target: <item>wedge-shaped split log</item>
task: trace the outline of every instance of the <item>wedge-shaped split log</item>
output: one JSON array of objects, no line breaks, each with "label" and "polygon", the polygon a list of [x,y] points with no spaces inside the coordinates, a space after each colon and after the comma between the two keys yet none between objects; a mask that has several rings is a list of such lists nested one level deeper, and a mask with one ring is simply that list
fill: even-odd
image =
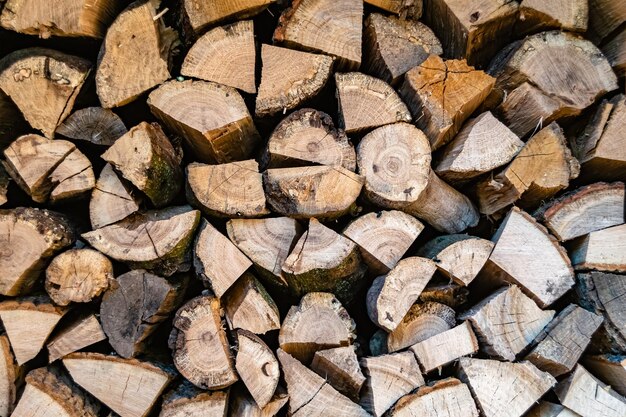
[{"label": "wedge-shaped split log", "polygon": [[276,390],[280,377],[279,363],[271,349],[257,336],[245,330],[237,330],[237,336],[238,346],[235,365],[237,372],[258,406],[261,410],[268,405],[272,399]]},{"label": "wedge-shaped split log", "polygon": [[456,315],[454,309],[446,305],[431,301],[415,304],[410,308],[402,320],[394,330],[387,335],[386,342],[386,348],[387,352],[394,352],[402,350],[413,345],[424,341],[434,336],[452,329],[456,323]]},{"label": "wedge-shaped split log", "polygon": [[443,380],[436,381],[431,385],[420,387],[415,393],[404,396],[395,405],[389,415],[391,417],[412,417],[416,416],[433,417],[478,417],[479,414],[471,394],[467,386],[457,379],[453,378],[447,378]]},{"label": "wedge-shaped split log", "polygon": [[255,334],[263,334],[280,328],[280,317],[278,309],[273,299],[261,283],[250,273],[244,273],[231,287],[222,298],[224,306],[226,318],[230,328],[235,329],[242,329]]},{"label": "wedge-shaped split log", "polygon": [[315,352],[311,365],[311,369],[330,383],[334,388],[354,401],[358,401],[360,392],[364,382],[365,378],[361,370],[354,346],[346,346],[323,350]]},{"label": "wedge-shaped split log", "polygon": [[199,417],[203,416],[220,417],[226,417],[228,409],[230,394],[229,390],[211,391],[200,390],[192,384],[187,381],[183,381],[174,389],[164,394],[159,417]]},{"label": "wedge-shaped split log", "polygon": [[67,355],[104,340],[107,338],[97,317],[93,314],[79,317],[68,325],[53,335],[47,345],[49,356],[49,362],[51,363]]},{"label": "wedge-shaped split log", "polygon": [[583,357],[582,363],[584,364],[585,368],[609,385],[622,396],[626,396],[626,355],[621,355],[601,354],[603,355],[587,356]]},{"label": "wedge-shaped split log", "polygon": [[410,349],[415,355],[422,369],[427,373],[446,365],[464,356],[472,355],[477,352],[479,348],[478,341],[469,322],[465,321],[460,325],[431,337],[412,346]]},{"label": "wedge-shaped split log", "polygon": [[89,213],[91,225],[94,230],[106,226],[110,225],[126,218],[140,209],[141,198],[132,186],[119,177],[110,164],[106,164],[102,170],[93,190],[89,206]]},{"label": "wedge-shaped split log", "polygon": [[65,137],[76,140],[84,141],[101,146],[110,146],[118,139],[127,133],[127,129],[121,118],[111,110],[100,107],[89,107],[76,111],[67,117],[63,123],[58,126],[56,133]]},{"label": "wedge-shaped split log", "polygon": [[571,256],[571,260],[576,270],[587,270],[591,269],[609,272],[626,272],[626,224],[611,227],[589,233],[587,236],[580,238],[572,244]]}]

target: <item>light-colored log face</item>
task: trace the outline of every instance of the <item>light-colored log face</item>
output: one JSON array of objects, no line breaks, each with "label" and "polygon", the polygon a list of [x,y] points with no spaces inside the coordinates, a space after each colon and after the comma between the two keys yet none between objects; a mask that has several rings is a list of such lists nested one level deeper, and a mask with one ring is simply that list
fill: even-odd
[{"label": "light-colored log face", "polygon": [[163,400],[159,417],[200,417],[204,416],[217,417],[226,417],[228,409],[230,394],[229,390],[221,391],[202,391],[196,388],[187,381],[183,381],[176,389],[165,394]]},{"label": "light-colored log face", "polygon": [[278,386],[276,393],[269,403],[261,410],[249,393],[242,389],[234,389],[231,394],[230,405],[231,415],[246,417],[273,417],[286,405],[289,400],[289,396],[284,388]]},{"label": "light-colored log face", "polygon": [[254,36],[254,26],[252,21],[242,21],[220,27],[211,30],[199,38],[190,49],[185,58],[180,73],[185,76],[215,82],[239,89],[248,93],[256,93],[255,72],[256,54]]},{"label": "light-colored log face", "polygon": [[626,356],[603,354],[605,355],[593,356],[585,356],[582,362],[587,369],[603,381],[609,385],[622,396],[626,396]]},{"label": "light-colored log face", "polygon": [[58,126],[56,133],[72,139],[87,141],[97,145],[108,146],[112,145],[117,139],[124,135],[127,131],[126,127],[120,117],[110,110],[99,107],[91,107],[82,109],[76,111],[66,118],[64,122]]},{"label": "light-colored log face", "polygon": [[526,33],[535,32],[552,28],[575,32],[585,32],[587,29],[589,9],[589,3],[585,1],[573,0],[575,1],[560,0],[549,2],[544,2],[540,0],[523,0],[520,4],[520,18],[521,20],[516,28],[517,32]]},{"label": "light-colored log face", "polygon": [[47,344],[47,348],[49,353],[49,362],[53,362],[69,354],[106,339],[106,336],[98,320],[95,315],[91,314],[75,321],[71,325],[55,335]]},{"label": "light-colored log face", "polygon": [[274,354],[266,344],[259,338],[253,334],[244,330],[239,330],[237,333],[238,347],[236,359],[236,368],[239,375],[259,407],[263,408],[269,403],[273,396],[280,378],[279,364]]},{"label": "light-colored log face", "polygon": [[401,398],[396,404],[390,413],[390,417],[407,417],[428,416],[451,417],[478,417],[478,411],[467,385],[454,378],[449,378],[436,382],[431,386],[420,387],[414,394],[407,395]]},{"label": "light-colored log face", "polygon": [[208,27],[225,20],[229,20],[239,18],[251,17],[260,12],[277,0],[219,0],[208,2],[197,2],[194,0],[184,0],[183,5],[187,20],[195,33],[200,33]]},{"label": "light-colored log face", "polygon": [[0,414],[4,416],[9,416],[14,407],[17,396],[17,388],[16,383],[19,372],[14,356],[12,352],[8,336],[4,335],[0,335]]},{"label": "light-colored log face", "polygon": [[50,193],[50,203],[54,204],[65,200],[76,199],[91,191],[95,186],[95,177],[90,160],[76,148],[75,150],[65,157],[59,166],[50,174],[49,178],[52,184],[56,185]]},{"label": "light-colored log face", "polygon": [[388,352],[393,352],[405,349],[410,346],[424,341],[441,333],[445,332],[454,327],[456,315],[454,309],[446,305],[435,302],[426,302],[422,304],[414,304],[408,311],[402,320],[394,330],[387,335],[386,347]]},{"label": "light-colored log face", "polygon": [[411,350],[415,355],[422,368],[426,372],[430,372],[462,357],[476,353],[479,347],[478,342],[473,332],[469,322],[465,321],[464,323],[451,329],[433,336],[423,341],[411,346]]},{"label": "light-colored log face", "polygon": [[559,404],[555,404],[543,400],[529,410],[525,417],[579,417],[579,415],[568,409]]},{"label": "light-colored log face", "polygon": [[614,272],[626,272],[626,224],[623,224],[592,232],[578,241],[574,242],[571,254],[571,259],[576,270],[584,270],[593,269],[601,271]]},{"label": "light-colored log face", "polygon": [[139,210],[140,198],[133,193],[130,186],[125,184],[117,175],[110,164],[106,164],[101,172],[92,194],[89,206],[90,220],[93,230],[98,229],[124,219]]},{"label": "light-colored log face", "polygon": [[330,383],[334,388],[354,401],[358,400],[360,391],[365,379],[360,367],[354,346],[346,346],[344,347],[333,348],[315,352],[311,365],[311,369]]},{"label": "light-colored log face", "polygon": [[280,318],[278,309],[274,301],[260,282],[251,273],[244,273],[244,275],[237,280],[224,296],[223,301],[226,317],[231,329],[243,329],[256,334],[263,334],[280,328]]},{"label": "light-colored log face", "polygon": [[377,7],[381,9],[398,15],[402,18],[407,18],[415,20],[419,19],[422,15],[423,7],[423,0],[366,0],[363,2]]}]

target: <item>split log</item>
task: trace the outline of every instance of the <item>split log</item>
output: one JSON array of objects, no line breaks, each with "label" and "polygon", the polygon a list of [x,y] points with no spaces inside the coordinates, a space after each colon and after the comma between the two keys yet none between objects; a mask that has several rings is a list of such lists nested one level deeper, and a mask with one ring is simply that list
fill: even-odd
[{"label": "split log", "polygon": [[92,64],[85,59],[45,48],[30,48],[19,50],[4,56],[0,62],[0,87],[12,100],[32,127],[43,132],[47,138],[52,138],[57,127],[70,113],[77,97],[91,69]]},{"label": "split log", "polygon": [[47,345],[49,356],[49,362],[51,363],[69,354],[99,342],[105,340],[106,336],[102,328],[100,323],[94,314],[90,314],[79,318],[63,329],[51,338]]},{"label": "split log", "polygon": [[209,2],[203,2],[199,3],[194,0],[184,0],[181,4],[182,26],[192,33],[186,34],[190,39],[200,34],[211,26],[227,20],[237,20],[253,16],[263,11],[277,0],[256,0],[238,1],[220,0]]},{"label": "split log", "polygon": [[113,266],[110,260],[99,252],[94,250],[84,248],[82,249],[73,249],[62,253],[53,259],[46,270],[45,290],[56,305],[65,306],[73,302],[84,303],[94,300],[109,287],[109,283],[113,278]]},{"label": "split log", "polygon": [[495,246],[483,270],[489,276],[493,279],[518,285],[543,308],[547,307],[566,293],[574,285],[574,273],[567,253],[551,235],[527,213],[514,206],[504,220],[492,238]]},{"label": "split log", "polygon": [[354,148],[343,130],[335,129],[332,119],[328,114],[312,109],[302,109],[292,113],[280,122],[273,131],[269,139],[266,153],[263,157],[268,168],[279,168],[292,166],[323,165],[341,167],[354,172],[356,168],[356,157]]},{"label": "split log", "polygon": [[375,357],[361,358],[361,366],[367,379],[362,389],[360,405],[375,417],[380,417],[395,404],[397,400],[425,383],[414,355],[410,352],[402,352]]},{"label": "split log", "polygon": [[619,0],[589,0],[589,28],[592,35],[598,40],[602,40],[626,21],[626,5]]},{"label": "split log", "polygon": [[57,324],[67,311],[65,308],[54,306],[48,297],[40,296],[38,297],[28,297],[0,302],[0,316],[10,342],[17,364],[21,365],[36,357],[42,348],[46,340]]},{"label": "split log", "polygon": [[71,245],[75,241],[74,233],[67,219],[62,215],[52,211],[29,208],[18,208],[11,210],[0,210],[0,219],[0,269],[2,273],[0,277],[0,291],[1,295],[14,296],[26,294],[32,289],[46,265],[48,260],[61,250]]},{"label": "split log", "polygon": [[388,274],[376,278],[367,293],[366,304],[368,315],[374,324],[388,331],[393,331],[400,323],[435,273],[436,267],[434,262],[428,259],[417,257],[411,257],[400,260],[391,270]]},{"label": "split log", "polygon": [[587,32],[589,13],[589,6],[588,1],[576,0],[572,1],[564,0],[559,0],[548,2],[537,0],[522,0],[520,4],[519,12],[520,16],[517,22],[515,30],[518,36],[533,33],[550,29],[559,29],[564,31],[579,32]]},{"label": "split log", "polygon": [[434,170],[443,180],[454,183],[462,183],[473,179],[479,176],[509,163],[519,152],[524,146],[523,141],[488,111],[467,122],[456,136],[444,149],[443,153]]},{"label": "split log", "polygon": [[619,272],[626,273],[626,224],[623,224],[592,232],[574,242],[571,251],[571,260],[576,270],[587,270],[592,269],[609,272]]},{"label": "split log", "polygon": [[134,357],[148,350],[148,337],[157,329],[158,325],[167,319],[170,313],[178,307],[182,300],[187,283],[185,279],[169,281],[161,277],[148,273],[144,270],[132,270],[118,277],[112,281],[109,289],[105,294],[100,305],[100,315],[103,329],[107,336],[110,344],[121,357],[128,358]]},{"label": "split log", "polygon": [[172,331],[169,341],[170,348],[173,352],[174,364],[182,376],[199,388],[213,390],[228,387],[238,380],[233,359],[222,321],[219,299],[211,296],[199,296],[189,301],[178,310],[174,318]]},{"label": "split log", "polygon": [[11,180],[10,175],[6,171],[2,163],[0,163],[0,206],[6,204],[8,200],[7,195],[9,184]]},{"label": "split log", "polygon": [[479,347],[478,342],[469,322],[465,321],[460,325],[431,337],[413,345],[410,349],[415,355],[423,371],[427,373],[446,365],[464,356],[472,355],[478,351]]},{"label": "split log", "polygon": [[356,354],[354,346],[345,346],[315,352],[311,365],[311,369],[327,381],[334,388],[341,393],[354,401],[358,401],[360,392],[365,379],[359,365],[359,361]]},{"label": "split log", "polygon": [[126,263],[134,269],[146,269],[150,271],[158,271],[160,275],[169,276],[178,270],[185,270],[189,268],[186,262],[189,248],[195,231],[200,221],[200,212],[187,206],[181,206],[135,214],[117,223],[82,234],[83,238],[93,247],[114,260]]},{"label": "split log", "polygon": [[494,247],[494,243],[484,239],[467,235],[460,235],[446,235],[438,237],[430,241],[418,251],[418,255],[426,258],[433,259],[436,265],[438,270],[455,282],[460,285],[465,286],[469,285],[479,273],[489,258]]},{"label": "split log", "polygon": [[579,364],[572,374],[566,379],[560,382],[555,391],[559,399],[564,406],[579,414],[583,417],[589,417],[601,415],[607,417],[619,417],[626,414],[626,399],[618,394],[608,386],[600,381]]},{"label": "split log", "polygon": [[543,206],[535,213],[535,217],[539,219],[559,241],[567,241],[600,230],[625,223],[625,188],[623,183],[597,183],[577,189]]},{"label": "split log", "polygon": [[546,326],[536,340],[537,344],[525,358],[541,370],[551,373],[555,377],[568,373],[573,369],[591,340],[592,335],[599,328],[603,321],[603,317],[594,314],[574,304],[570,304],[558,314],[550,324]]},{"label": "split log", "polygon": [[14,409],[17,398],[17,390],[21,377],[21,369],[17,364],[10,345],[8,337],[3,333],[0,337],[0,415],[8,417]]},{"label": "split log", "polygon": [[280,328],[280,318],[278,309],[273,299],[260,282],[251,273],[244,273],[231,287],[226,293],[223,298],[226,319],[231,329],[242,329],[255,334],[263,334]]},{"label": "split log", "polygon": [[467,385],[454,378],[447,378],[447,379],[436,381],[432,385],[420,387],[415,393],[404,396],[398,401],[390,413],[390,417],[436,416],[441,417],[479,417],[478,411]]},{"label": "split log", "polygon": [[233,218],[234,217],[258,217],[270,214],[266,206],[266,200],[263,188],[262,177],[258,170],[258,164],[254,159],[217,165],[208,165],[197,163],[190,163],[186,169],[186,195],[189,202],[209,216]]},{"label": "split log", "polygon": [[624,45],[626,41],[626,30],[623,30],[613,37],[609,42],[602,46],[602,51],[608,60],[616,74],[621,77],[626,76],[626,49]]},{"label": "split log", "polygon": [[[392,85],[398,85],[402,76],[412,68],[419,65],[427,59],[429,55],[441,55],[443,51],[440,42],[430,28],[423,23],[411,20],[403,20],[396,17],[389,17],[376,13],[371,13],[365,21],[364,48],[367,52],[364,67],[365,71],[379,78]],[[421,4],[421,0],[416,2]]]},{"label": "split log", "polygon": [[253,21],[242,21],[216,28],[211,30],[199,38],[189,50],[181,67],[181,75],[223,84],[252,94],[256,93],[255,75],[256,53]]},{"label": "split log", "polygon": [[191,150],[194,158],[203,162],[216,163],[225,163],[249,158],[261,140],[245,104],[239,93],[234,88],[206,81],[188,81],[170,81],[163,84],[149,95],[147,102],[153,114],[159,119],[173,132],[183,137]]},{"label": "split log", "polygon": [[72,199],[77,199],[83,196],[92,190],[95,186],[95,178],[91,163],[89,159],[76,148],[74,151],[67,155],[55,170],[50,174],[49,178],[54,187],[51,192],[49,200],[52,204]]},{"label": "split log", "polygon": [[493,55],[508,43],[512,35],[514,25],[518,18],[518,3],[505,0],[497,0],[461,2],[453,0],[436,0],[426,2],[423,21],[430,26],[439,38],[447,55],[453,58],[466,58],[470,65],[487,64]]},{"label": "split log", "polygon": [[448,284],[432,284],[427,286],[420,295],[419,301],[424,303],[431,301],[443,304],[455,308],[462,306],[467,302],[469,292],[467,288],[454,283]]},{"label": "split log", "polygon": [[75,382],[111,409],[122,417],[144,417],[148,414],[163,391],[173,378],[173,372],[167,370],[162,367],[152,363],[135,359],[124,359],[114,356],[108,356],[96,353],[73,353],[63,358],[63,364]]},{"label": "split log", "polygon": [[261,49],[262,65],[261,81],[256,99],[255,117],[265,117],[287,112],[298,107],[303,103],[310,100],[318,94],[326,84],[331,74],[333,58],[325,55],[320,55],[264,44]]},{"label": "split log", "polygon": [[559,404],[555,404],[543,400],[529,410],[525,417],[579,417],[579,415],[568,409]]},{"label": "split log", "polygon": [[394,330],[387,335],[386,344],[386,352],[392,352],[399,351],[447,331],[455,326],[455,311],[450,307],[446,305],[433,302],[428,302],[421,304],[414,304],[408,311],[402,320]]},{"label": "split log", "polygon": [[200,390],[187,381],[184,381],[175,388],[164,395],[159,417],[199,417],[203,416],[220,417],[226,417],[229,403],[229,391],[206,391]]},{"label": "split log", "polygon": [[250,260],[232,243],[206,220],[202,219],[198,228],[198,233],[194,245],[194,260],[193,262],[196,273],[212,290],[220,298],[233,284],[252,264]]},{"label": "split log", "polygon": [[539,370],[529,362],[511,363],[492,360],[461,358],[460,363],[460,370],[461,380],[467,383],[479,408],[485,417],[520,417],[552,387],[556,384],[556,380],[548,373]]},{"label": "split log", "polygon": [[322,378],[307,368],[290,355],[281,349],[278,349],[277,353],[285,379],[289,396],[289,415],[296,417],[322,417],[331,415],[338,417],[366,417],[371,415],[360,407],[338,392]]},{"label": "split log", "polygon": [[[310,292],[303,297],[298,305],[290,308],[280,330],[278,341],[281,349],[288,354],[306,364],[311,362],[316,351],[351,345],[356,337],[355,330],[356,325],[340,302],[332,293]],[[322,326],[314,324],[323,322]]]},{"label": "split log", "polygon": [[[337,58],[339,69],[344,70],[357,69],[361,62],[361,52],[363,1],[359,0],[347,0],[339,2],[328,0],[301,0],[292,4],[290,8],[286,9],[281,16],[273,36],[273,41],[291,48],[323,53]],[[332,19],[327,18],[332,15]]]},{"label": "split log", "polygon": [[609,385],[622,396],[626,396],[626,356],[603,354],[605,355],[591,356],[587,356],[583,358],[583,363],[586,369],[589,369],[593,374],[598,376],[601,380]]},{"label": "split log", "polygon": [[450,60],[444,61],[440,56],[432,55],[428,59],[406,73],[405,79],[399,91],[402,97],[409,107],[418,127],[427,135],[433,150],[437,149],[451,141],[460,129],[465,120],[479,107],[491,91],[495,83],[495,79],[481,71],[475,69],[462,60]]},{"label": "split log", "polygon": [[516,285],[500,289],[461,315],[458,319],[470,321],[480,342],[481,351],[495,358],[510,361],[514,361],[517,355],[521,352],[535,339],[554,316],[555,310],[542,310],[529,298],[525,296]]},{"label": "split log", "polygon": [[349,134],[364,132],[386,125],[398,122],[411,122],[411,116],[407,107],[393,88],[383,81],[374,77],[356,72],[343,74],[339,73],[335,74],[339,112],[339,118],[340,126]]},{"label": "split log", "polygon": [[236,369],[240,377],[260,409],[264,408],[271,400],[277,387],[280,376],[279,364],[273,352],[262,340],[252,333],[244,330],[238,330],[237,334],[238,346],[236,358]]},{"label": "split log", "polygon": [[154,206],[161,207],[168,205],[177,195],[182,183],[183,175],[180,166],[180,158],[160,126],[156,123],[142,122],[112,144],[101,157],[115,168],[126,179],[150,199]]},{"label": "split log", "polygon": [[417,20],[422,16],[423,6],[423,0],[364,0],[365,3],[375,6],[385,11],[399,15],[402,19],[409,18],[407,19]]},{"label": "split log", "polygon": [[130,186],[120,179],[110,164],[106,164],[101,172],[91,196],[89,207],[89,212],[91,225],[94,230],[110,225],[126,218],[132,214],[138,211],[141,200]]},{"label": "split log", "polygon": [[274,417],[287,404],[289,397],[285,389],[279,386],[273,398],[263,409],[259,408],[254,400],[249,393],[242,389],[235,389],[231,396],[230,405],[231,415],[241,417]]},{"label": "split log", "polygon": [[142,94],[170,78],[169,65],[170,57],[178,41],[178,36],[174,30],[165,26],[162,20],[153,18],[157,15],[158,2],[154,1],[132,3],[119,14],[107,31],[105,38],[100,50],[95,81],[98,96],[103,108],[120,107],[133,101]]},{"label": "split log", "polygon": [[110,146],[119,138],[127,133],[127,129],[120,117],[110,110],[99,107],[90,107],[82,109],[76,111],[66,118],[65,121],[58,126],[56,133],[70,139],[86,141],[97,145],[106,146]]}]

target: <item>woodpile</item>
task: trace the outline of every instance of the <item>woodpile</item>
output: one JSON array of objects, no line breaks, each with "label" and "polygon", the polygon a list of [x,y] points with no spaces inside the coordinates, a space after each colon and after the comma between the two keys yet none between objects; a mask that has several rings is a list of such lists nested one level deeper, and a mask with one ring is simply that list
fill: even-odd
[{"label": "woodpile", "polygon": [[0,417],[626,417],[626,2],[619,0],[0,0]]}]

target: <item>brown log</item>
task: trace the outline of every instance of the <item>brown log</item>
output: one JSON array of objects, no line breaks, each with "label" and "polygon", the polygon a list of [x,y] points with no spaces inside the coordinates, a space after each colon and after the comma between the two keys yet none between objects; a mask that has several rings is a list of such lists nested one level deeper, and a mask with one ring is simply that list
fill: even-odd
[{"label": "brown log", "polygon": [[472,355],[477,352],[479,348],[478,341],[469,322],[467,321],[451,329],[430,337],[427,339],[413,345],[410,349],[415,355],[423,371],[427,373],[446,365],[464,356]]},{"label": "brown log", "polygon": [[197,388],[192,384],[187,381],[183,381],[174,389],[164,395],[159,417],[198,417],[202,416],[221,417],[226,417],[228,409],[230,395],[229,390],[221,391],[204,391]]},{"label": "brown log", "polygon": [[9,416],[14,409],[17,398],[18,387],[21,379],[21,369],[17,364],[11,348],[9,340],[5,333],[0,336],[0,415]]},{"label": "brown log", "polygon": [[590,370],[595,375],[610,386],[622,396],[626,396],[626,356],[603,354],[604,355],[590,356],[585,356],[582,361],[586,369]]},{"label": "brown log", "polygon": [[235,365],[238,373],[240,377],[255,401],[258,407],[262,409],[266,407],[273,397],[279,381],[280,375],[280,371],[278,361],[271,350],[262,340],[252,333],[245,330],[238,330],[237,334],[238,346]]},{"label": "brown log", "polygon": [[154,19],[158,15],[157,8],[159,2],[154,1],[144,2],[137,1],[131,4],[119,14],[107,31],[105,38],[100,50],[95,81],[98,96],[103,107],[108,108],[123,106],[133,101],[142,94],[170,78],[169,65],[170,56],[178,41],[178,36],[174,30],[166,26],[161,19]]},{"label": "brown log", "polygon": [[626,5],[619,0],[589,0],[589,28],[592,35],[599,40],[603,39],[620,26],[624,22],[626,22]]},{"label": "brown log", "polygon": [[358,401],[360,391],[365,380],[365,378],[360,368],[359,363],[354,346],[344,346],[315,352],[311,365],[311,369],[326,380],[334,388],[354,401]]},{"label": "brown log", "polygon": [[141,199],[131,186],[124,182],[118,175],[110,164],[106,164],[102,170],[93,190],[89,206],[89,213],[91,225],[94,230],[106,226],[110,225],[126,218],[140,209]]},{"label": "brown log", "polygon": [[98,319],[94,314],[89,314],[78,318],[60,331],[53,335],[47,345],[49,356],[49,362],[51,363],[69,354],[99,342],[105,340],[106,336]]},{"label": "brown log", "polygon": [[387,335],[386,344],[386,352],[392,352],[399,351],[418,343],[422,342],[434,336],[447,331],[455,326],[455,311],[449,306],[433,302],[426,302],[422,304],[414,304],[408,311],[402,320],[394,330]]},{"label": "brown log", "polygon": [[223,298],[226,319],[231,329],[242,329],[255,334],[263,334],[280,328],[280,318],[278,309],[273,299],[259,281],[251,273],[244,273],[231,287],[226,293]]},{"label": "brown log", "polygon": [[280,113],[284,114],[316,96],[326,84],[331,74],[331,70],[334,58],[324,55],[314,54],[270,45],[262,44],[261,55],[263,64],[259,89],[256,99],[255,116],[260,117],[272,116]]},{"label": "brown log", "polygon": [[3,164],[0,163],[0,206],[6,204],[8,200],[7,195],[9,184],[11,180],[10,175],[6,171]]},{"label": "brown log", "polygon": [[557,29],[574,32],[587,32],[589,13],[589,2],[578,0],[571,1],[567,0],[559,0],[548,2],[543,2],[539,0],[524,0],[520,2],[519,14],[520,14],[515,30],[518,36],[533,33],[550,29]]},{"label": "brown log", "polygon": [[626,74],[626,48],[623,46],[626,41],[626,30],[623,29],[601,48],[603,53],[606,57],[617,75],[623,78]]},{"label": "brown log", "polygon": [[249,158],[259,143],[260,138],[245,104],[239,93],[234,88],[207,81],[188,81],[170,81],[163,84],[149,95],[147,102],[152,112],[173,132],[183,137],[192,152],[194,159],[204,162],[215,163],[225,163]]},{"label": "brown log", "polygon": [[576,270],[586,270],[593,269],[601,271],[626,273],[626,223],[601,230],[595,231],[573,242],[571,250],[571,260],[573,265]]},{"label": "brown log", "polygon": [[423,6],[423,0],[364,0],[365,3],[375,6],[385,11],[399,15],[402,19],[409,18],[407,19],[417,20],[422,16]]},{"label": "brown log", "polygon": [[235,389],[231,396],[230,405],[231,415],[241,417],[274,417],[287,404],[289,397],[285,389],[278,385],[275,395],[267,405],[263,409],[259,408],[254,400],[249,393],[242,389]]},{"label": "brown log", "polygon": [[447,305],[454,308],[464,305],[467,301],[469,292],[467,288],[454,283],[446,284],[436,284],[427,285],[420,295],[419,300],[424,303],[430,301],[436,302]]},{"label": "brown log", "polygon": [[467,386],[454,378],[447,378],[443,380],[436,381],[431,385],[420,387],[415,393],[404,396],[397,402],[389,414],[390,417],[411,417],[415,416],[434,417],[479,417],[478,411]]},{"label": "brown log", "polygon": [[71,139],[86,141],[97,145],[108,146],[112,145],[117,139],[127,133],[127,129],[120,117],[110,110],[99,107],[90,107],[82,109],[76,111],[66,118],[65,121],[58,126],[56,133]]}]

